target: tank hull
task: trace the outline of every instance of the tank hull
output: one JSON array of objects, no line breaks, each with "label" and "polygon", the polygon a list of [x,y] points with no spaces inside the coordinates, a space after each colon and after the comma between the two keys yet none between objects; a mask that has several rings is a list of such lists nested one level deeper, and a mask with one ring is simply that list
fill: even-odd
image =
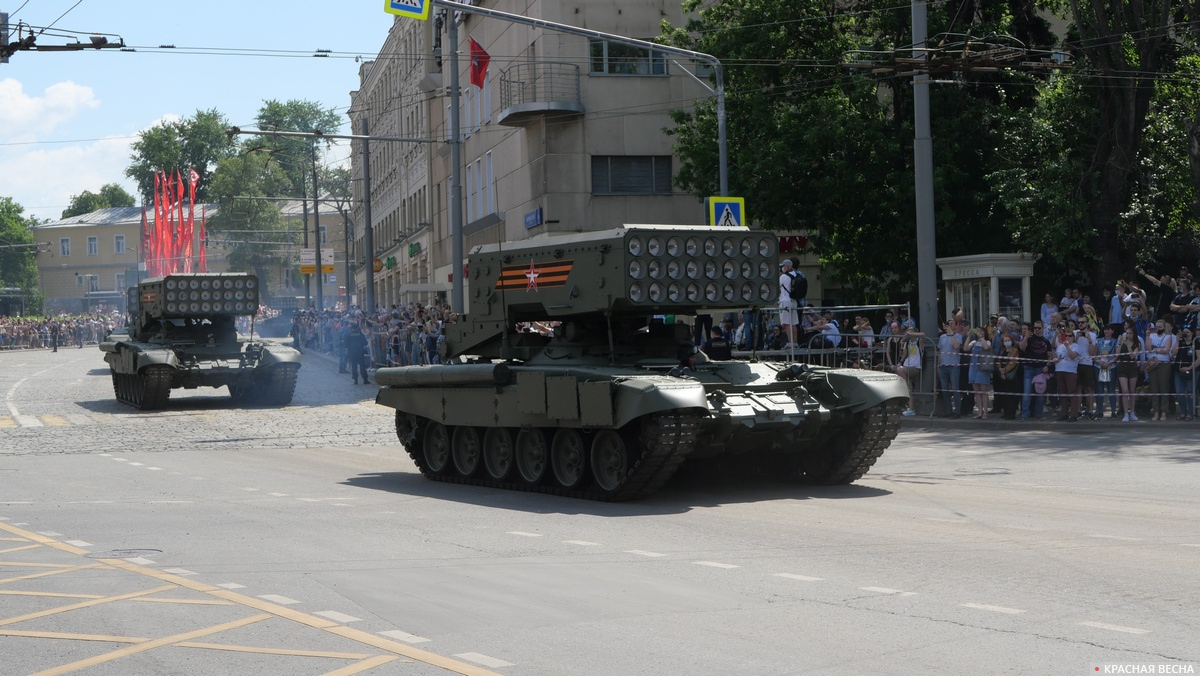
[{"label": "tank hull", "polygon": [[[679,377],[648,367],[563,366],[484,364],[387,368],[377,371],[378,404],[396,409],[398,436],[424,475],[432,479],[605,500],[637,499],[656,491],[686,459],[731,458],[736,464],[780,467],[796,480],[812,483],[850,483],[865,473],[898,433],[900,405],[908,397],[904,382],[893,375],[846,369],[805,369],[799,374],[783,363],[713,362],[699,367],[693,376]],[[489,435],[506,437],[516,456],[541,456],[546,472],[489,472],[486,463],[471,463],[468,457],[503,454],[482,440]],[[430,426],[443,441],[429,443]],[[516,442],[524,432],[525,444]]]},{"label": "tank hull", "polygon": [[300,352],[270,341],[238,339],[235,343],[220,346],[175,346],[135,340],[126,334],[114,333],[99,346],[109,366],[117,399],[123,403],[142,409],[150,410],[165,407],[171,389],[187,389],[228,387],[232,396],[241,403],[248,405],[282,406],[291,402],[300,363]]}]

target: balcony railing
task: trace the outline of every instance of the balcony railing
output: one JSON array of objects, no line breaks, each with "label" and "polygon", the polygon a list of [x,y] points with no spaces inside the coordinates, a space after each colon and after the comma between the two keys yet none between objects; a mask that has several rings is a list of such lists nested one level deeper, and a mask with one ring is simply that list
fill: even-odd
[{"label": "balcony railing", "polygon": [[580,91],[580,67],[570,63],[537,61],[516,64],[502,71],[500,76],[501,92],[501,111],[498,118],[498,123],[512,126],[520,126],[538,118],[562,115],[578,115],[584,113]]}]

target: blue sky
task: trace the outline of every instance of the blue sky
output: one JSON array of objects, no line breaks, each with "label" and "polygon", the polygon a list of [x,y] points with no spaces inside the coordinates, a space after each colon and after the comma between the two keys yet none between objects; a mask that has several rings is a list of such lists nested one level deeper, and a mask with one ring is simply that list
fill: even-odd
[{"label": "blue sky", "polygon": [[[49,34],[61,30],[116,34],[137,52],[109,50],[70,52],[18,52],[0,67],[0,196],[10,197],[39,219],[58,218],[73,195],[116,182],[134,194],[133,183],[124,176],[130,145],[140,131],[162,121],[191,116],[198,110],[216,108],[233,124],[253,128],[253,118],[264,100],[310,100],[343,115],[358,84],[358,58],[372,60],[383,44],[394,17],[383,10],[384,0],[293,0],[289,2],[210,0],[203,2],[168,2],[145,0],[82,0],[37,41],[42,45],[66,44],[70,40]],[[46,27],[79,0],[19,0],[0,0],[0,10],[11,13],[10,22]],[[346,159],[348,144],[330,151],[329,162]],[[329,59],[310,56],[318,49],[335,52]],[[175,50],[160,49],[159,45],[175,45]]]}]

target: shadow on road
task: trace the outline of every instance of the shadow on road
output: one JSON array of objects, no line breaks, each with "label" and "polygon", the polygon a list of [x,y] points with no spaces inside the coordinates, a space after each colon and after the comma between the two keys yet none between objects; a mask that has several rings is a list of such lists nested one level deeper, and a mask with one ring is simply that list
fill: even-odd
[{"label": "shadow on road", "polygon": [[862,499],[890,495],[891,491],[864,485],[812,486],[770,478],[749,476],[738,477],[704,468],[685,467],[658,492],[643,500],[611,503],[563,497],[530,491],[519,491],[432,481],[412,472],[391,472],[363,474],[347,479],[345,485],[411,496],[445,500],[491,508],[541,514],[571,514],[616,517],[679,514],[701,507],[772,501]]}]

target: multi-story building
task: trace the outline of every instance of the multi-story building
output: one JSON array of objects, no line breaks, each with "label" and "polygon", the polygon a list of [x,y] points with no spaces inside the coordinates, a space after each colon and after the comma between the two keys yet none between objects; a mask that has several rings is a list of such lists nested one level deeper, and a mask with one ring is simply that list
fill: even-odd
[{"label": "multi-story building", "polygon": [[[712,96],[693,76],[706,77],[703,67],[656,52],[472,15],[451,13],[424,22],[398,18],[377,59],[360,68],[360,89],[352,94],[351,117],[359,134],[365,118],[371,135],[432,138],[435,143],[370,142],[370,187],[374,252],[364,252],[361,232],[356,233],[356,259],[364,275],[372,258],[394,263],[375,275],[378,304],[449,297],[451,273],[464,262],[452,260],[450,222],[449,76],[449,49],[459,52],[464,253],[477,244],[518,240],[552,233],[598,230],[626,223],[702,224],[708,219],[702,199],[676,189],[671,180],[679,165],[664,129],[671,126],[669,110],[691,108],[697,100]],[[485,0],[475,5],[633,38],[653,39],[664,19],[679,25],[685,21],[677,0],[585,0],[567,4],[538,0]],[[491,57],[483,87],[470,84],[470,39],[480,43]],[[362,206],[363,169],[360,146],[352,155],[356,223],[366,222]],[[445,24],[449,20],[458,21],[459,45],[446,45]],[[357,281],[361,298],[365,275]]]},{"label": "multi-story building", "polygon": [[[125,310],[125,290],[138,279],[139,269],[145,270],[140,254],[143,210],[139,207],[116,207],[37,225],[32,228],[35,242],[48,243],[48,247],[39,250],[37,258],[41,288],[46,297],[46,311],[77,313],[101,309],[119,312]],[[147,218],[153,221],[153,209]]]}]

